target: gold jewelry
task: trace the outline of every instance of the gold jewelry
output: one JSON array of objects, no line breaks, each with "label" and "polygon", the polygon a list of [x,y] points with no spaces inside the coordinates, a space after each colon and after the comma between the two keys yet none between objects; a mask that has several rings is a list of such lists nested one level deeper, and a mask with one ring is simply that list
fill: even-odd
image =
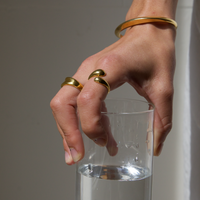
[{"label": "gold jewelry", "polygon": [[132,19],[129,20],[124,22],[118,26],[115,30],[115,35],[120,38],[124,35],[119,34],[121,33],[120,32],[129,27],[130,27],[141,24],[148,23],[155,23],[153,22],[162,23],[167,23],[171,24],[176,28],[178,27],[177,22],[172,19],[164,17],[141,17]]},{"label": "gold jewelry", "polygon": [[74,87],[80,90],[81,91],[83,87],[84,86],[75,79],[71,77],[66,77],[65,80],[61,85],[62,88],[64,85],[69,85]]},{"label": "gold jewelry", "polygon": [[110,86],[107,81],[100,77],[95,77],[94,80],[95,82],[100,84],[104,86],[108,89],[108,94],[110,91]]},{"label": "gold jewelry", "polygon": [[88,79],[88,80],[93,77],[101,77],[99,76],[103,77],[107,75],[106,74],[102,69],[98,69],[94,71],[90,74],[90,75]]}]

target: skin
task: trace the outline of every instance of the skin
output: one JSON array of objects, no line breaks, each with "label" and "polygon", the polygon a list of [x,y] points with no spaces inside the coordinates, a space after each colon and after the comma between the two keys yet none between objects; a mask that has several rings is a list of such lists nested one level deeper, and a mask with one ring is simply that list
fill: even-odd
[{"label": "skin", "polygon": [[[84,147],[81,134],[78,128],[77,111],[78,111],[83,131],[90,138],[96,143],[101,146],[108,146],[108,137],[105,133],[104,119],[101,118],[100,112],[103,106],[103,100],[107,97],[107,88],[94,82],[94,78],[88,80],[88,76],[96,69],[103,69],[107,74],[104,78],[110,85],[112,91],[126,82],[130,84],[139,94],[155,105],[154,138],[154,155],[158,156],[161,152],[165,140],[172,127],[172,121],[173,85],[173,79],[175,67],[175,47],[174,45],[176,32],[174,27],[169,24],[148,24],[138,25],[128,29],[123,37],[108,47],[84,60],[73,77],[84,85],[81,92],[72,86],[66,85],[61,88],[52,100],[50,104],[59,131],[63,139],[63,144],[65,152],[65,160],[67,164],[71,165],[83,158],[84,154]],[[137,17],[148,16],[160,16],[174,19],[177,1],[171,0],[134,0],[127,14],[126,19],[127,20]]]}]

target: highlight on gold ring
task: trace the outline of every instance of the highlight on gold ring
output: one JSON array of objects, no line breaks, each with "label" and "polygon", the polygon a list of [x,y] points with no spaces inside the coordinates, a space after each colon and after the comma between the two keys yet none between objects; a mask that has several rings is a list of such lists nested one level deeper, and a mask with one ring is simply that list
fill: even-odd
[{"label": "highlight on gold ring", "polygon": [[69,85],[74,87],[80,90],[81,91],[83,87],[84,86],[75,79],[71,77],[66,77],[65,80],[61,85],[62,88],[64,85]]},{"label": "highlight on gold ring", "polygon": [[110,86],[107,81],[100,77],[95,77],[94,80],[95,82],[104,86],[108,89],[108,94],[110,91]]},{"label": "highlight on gold ring", "polygon": [[98,70],[93,71],[88,78],[88,80],[93,77],[102,77],[106,76],[106,75],[105,71],[101,69],[96,69]]}]

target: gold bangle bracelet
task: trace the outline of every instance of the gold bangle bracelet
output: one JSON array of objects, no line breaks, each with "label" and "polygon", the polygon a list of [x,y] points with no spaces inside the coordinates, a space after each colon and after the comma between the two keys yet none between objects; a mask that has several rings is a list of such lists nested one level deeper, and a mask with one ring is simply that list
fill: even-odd
[{"label": "gold bangle bracelet", "polygon": [[141,24],[150,23],[166,23],[171,24],[176,28],[178,27],[177,22],[172,19],[163,17],[140,17],[138,18],[131,19],[129,20],[124,22],[118,26],[115,30],[115,35],[119,38],[121,38],[123,35],[120,34],[120,32],[129,27],[130,27]]}]

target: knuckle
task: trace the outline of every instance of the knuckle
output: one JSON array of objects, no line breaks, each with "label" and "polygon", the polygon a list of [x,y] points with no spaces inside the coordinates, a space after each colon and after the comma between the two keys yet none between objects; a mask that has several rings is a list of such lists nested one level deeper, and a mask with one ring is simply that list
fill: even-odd
[{"label": "knuckle", "polygon": [[77,98],[77,102],[78,106],[82,106],[81,107],[88,105],[95,97],[93,93],[88,91],[89,92],[81,92]]},{"label": "knuckle", "polygon": [[55,97],[51,100],[50,105],[51,108],[53,112],[54,111],[60,110],[60,109],[62,106],[62,102],[60,98],[59,97]]},{"label": "knuckle", "polygon": [[94,56],[91,56],[87,58],[82,62],[81,66],[86,67],[92,63],[94,59]]},{"label": "knuckle", "polygon": [[117,54],[111,53],[113,54],[109,54],[102,57],[98,60],[97,65],[98,66],[100,66],[104,68],[104,69],[110,67],[111,65],[115,66],[116,65],[120,65],[118,64],[123,62],[122,61],[121,57]]}]

